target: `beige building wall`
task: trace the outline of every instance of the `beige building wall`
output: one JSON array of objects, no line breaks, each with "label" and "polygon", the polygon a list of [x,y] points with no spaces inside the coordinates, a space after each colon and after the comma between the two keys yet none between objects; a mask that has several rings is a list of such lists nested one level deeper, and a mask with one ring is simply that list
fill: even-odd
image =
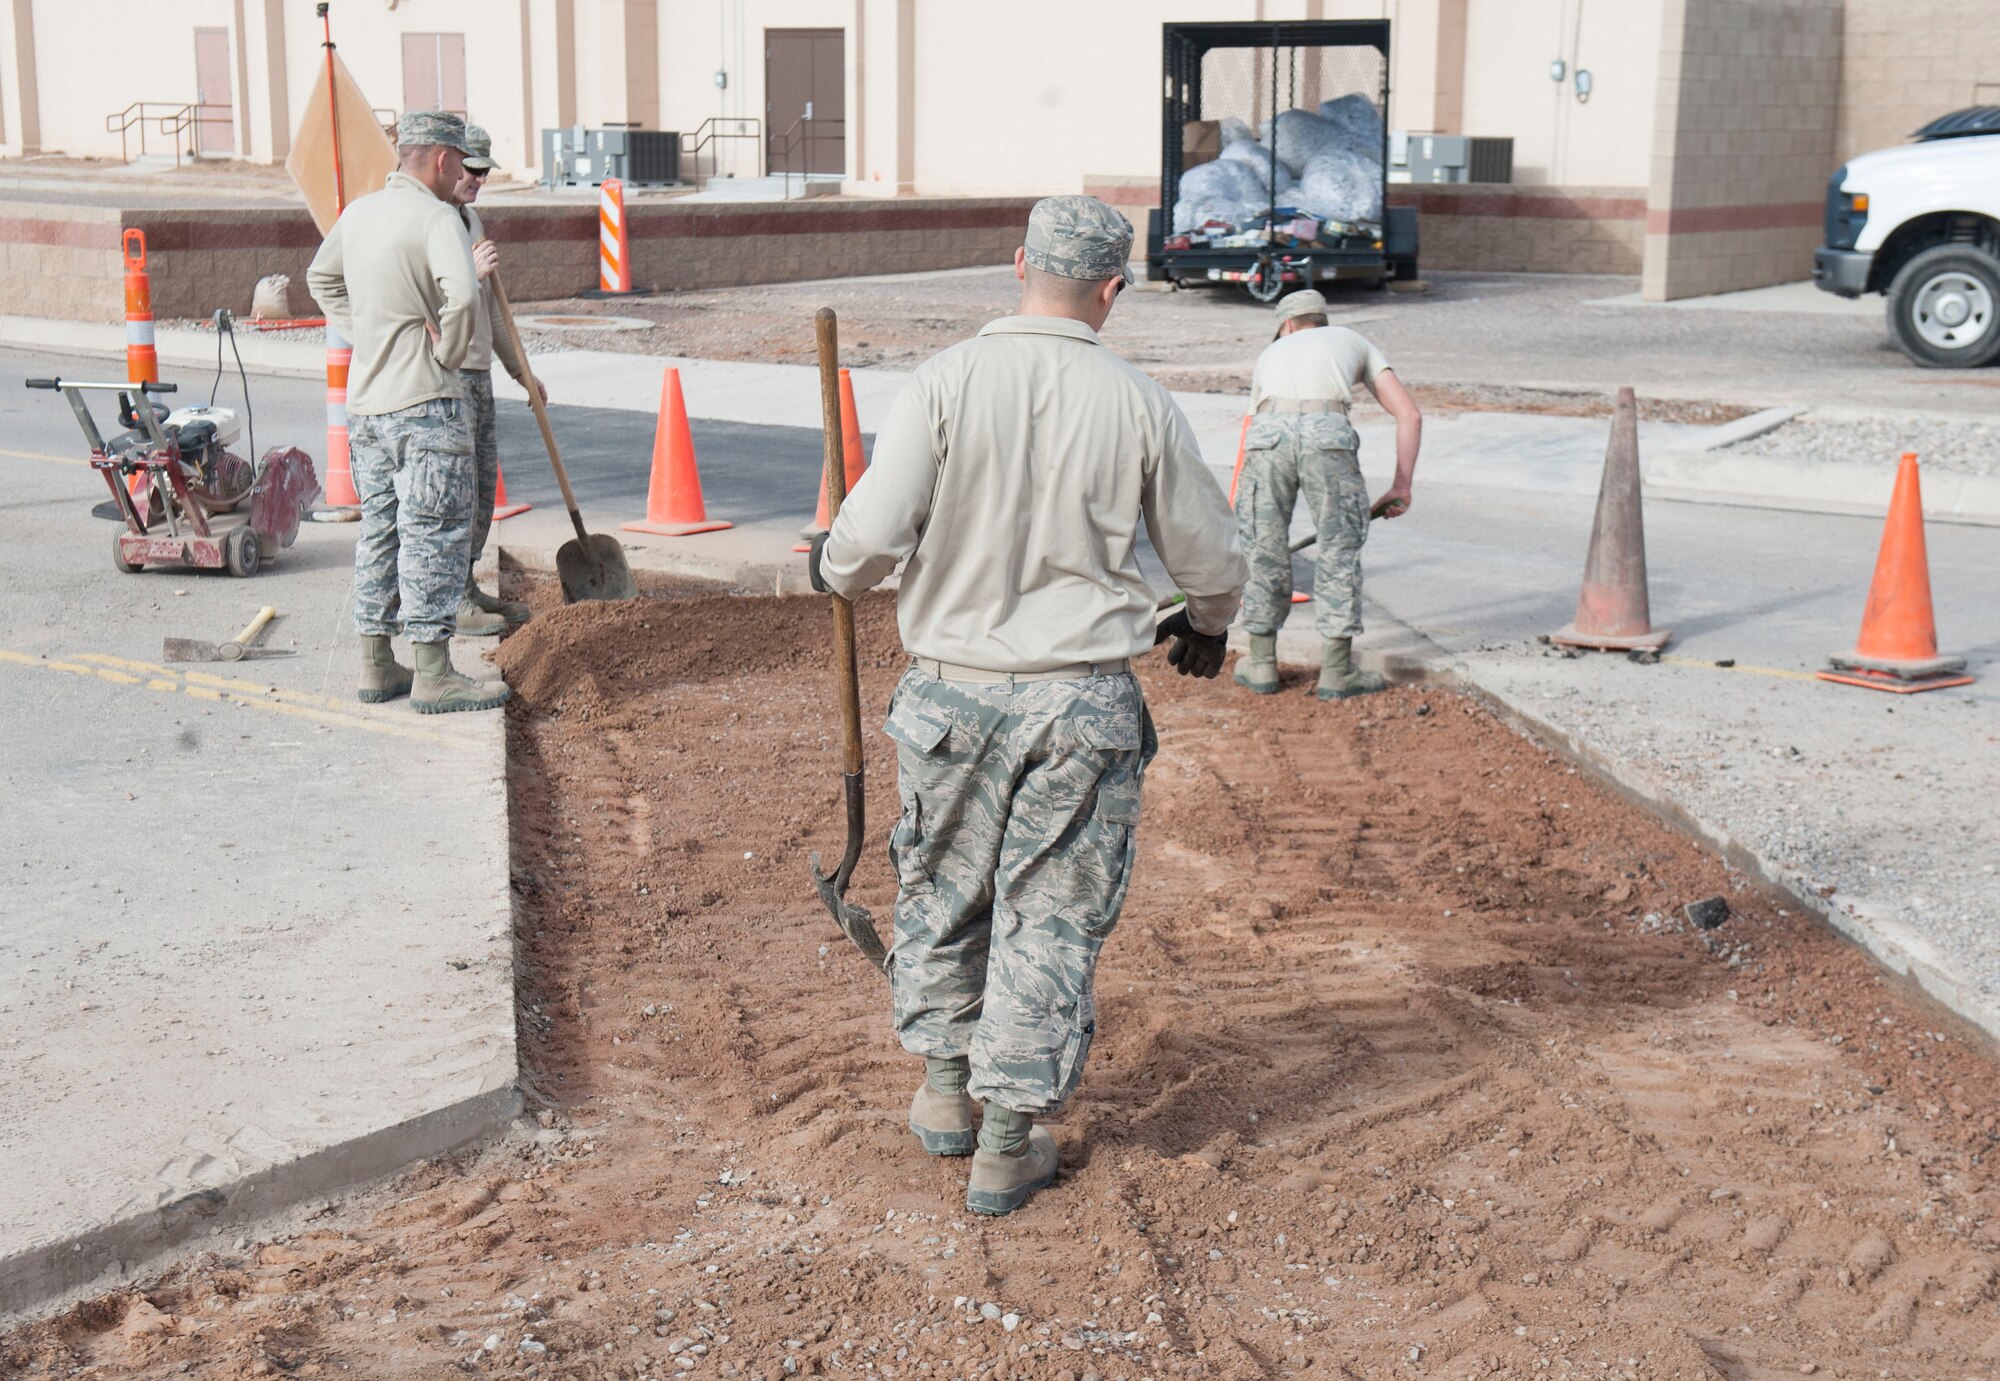
[{"label": "beige building wall", "polygon": [[[1514,140],[1514,180],[1520,184],[1640,187],[1647,185],[1665,0],[1468,0],[1462,126],[1453,131],[1473,135],[1511,135]],[[1576,99],[1575,74],[1579,68],[1591,73],[1592,89],[1587,102]],[[1551,79],[1551,62],[1564,62],[1562,81]]]},{"label": "beige building wall", "polygon": [[1653,301],[1787,282],[1808,275],[1822,229],[1825,182],[1833,169],[1842,44],[1842,0],[1667,0],[1642,292]]},{"label": "beige building wall", "polygon": [[1832,168],[1856,155],[1906,142],[1914,130],[1941,114],[1975,104],[2000,104],[2000,5],[1993,0],[1846,0],[1841,70],[1841,108]]}]

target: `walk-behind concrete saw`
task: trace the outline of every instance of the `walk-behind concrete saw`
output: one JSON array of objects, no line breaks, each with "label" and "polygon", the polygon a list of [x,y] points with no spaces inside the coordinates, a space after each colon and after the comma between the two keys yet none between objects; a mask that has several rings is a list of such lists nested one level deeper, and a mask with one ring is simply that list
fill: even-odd
[{"label": "walk-behind concrete saw", "polygon": [[[301,520],[317,498],[319,486],[311,458],[296,447],[271,447],[254,466],[230,450],[242,431],[235,409],[208,404],[170,410],[154,398],[177,391],[175,385],[154,382],[98,383],[48,378],[27,380],[28,388],[61,391],[69,402],[90,448],[91,463],[112,491],[106,514],[123,520],[114,538],[112,559],[119,570],[130,573],[151,567],[225,569],[235,576],[252,576],[295,540]],[[84,395],[89,392],[115,393],[121,431],[105,439]]]}]

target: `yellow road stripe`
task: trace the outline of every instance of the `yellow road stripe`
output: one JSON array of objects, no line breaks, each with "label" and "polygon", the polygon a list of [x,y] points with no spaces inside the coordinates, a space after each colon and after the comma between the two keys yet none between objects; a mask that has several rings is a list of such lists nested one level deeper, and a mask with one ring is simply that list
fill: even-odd
[{"label": "yellow road stripe", "polygon": [[181,678],[190,683],[205,685],[229,691],[241,691],[254,684],[268,697],[273,696],[286,701],[319,706],[340,713],[355,715],[352,706],[355,702],[303,691],[268,689],[268,683],[251,683],[244,680],[175,666],[147,662],[98,653],[87,653],[78,655],[77,660],[121,668],[137,672]]},{"label": "yellow road stripe", "polygon": [[[83,654],[76,660],[41,657],[0,648],[0,662],[62,672],[158,692],[177,693],[207,701],[238,705],[342,728],[352,728],[378,734],[445,744],[461,742],[453,736],[417,726],[401,724],[294,702],[302,699],[331,704],[328,698],[293,692],[272,692],[254,683],[198,673],[179,673],[168,668],[102,654]],[[132,671],[161,674],[133,675]]]},{"label": "yellow road stripe", "polygon": [[63,456],[46,453],[23,451],[5,448],[0,448],[0,457],[43,461],[75,466],[87,466],[91,463],[88,457]]},{"label": "yellow road stripe", "polygon": [[1739,664],[1729,667],[1720,667],[1712,660],[1696,659],[1664,654],[1659,660],[1670,664],[1743,673],[1785,679],[1812,680],[1817,679],[1813,673],[1789,669],[1772,668]]}]

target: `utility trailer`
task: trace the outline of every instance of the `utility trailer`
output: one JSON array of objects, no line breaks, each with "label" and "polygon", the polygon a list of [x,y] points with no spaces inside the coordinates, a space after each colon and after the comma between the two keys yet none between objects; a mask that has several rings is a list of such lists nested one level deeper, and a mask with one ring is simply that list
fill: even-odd
[{"label": "utility trailer", "polygon": [[[1387,20],[1179,23],[1163,24],[1163,99],[1161,205],[1148,213],[1147,277],[1180,287],[1238,283],[1257,301],[1268,302],[1295,288],[1352,280],[1381,286],[1391,279],[1417,277],[1418,242],[1415,208],[1387,206],[1390,27]],[[1185,146],[1192,123],[1233,119],[1255,131],[1278,114],[1355,94],[1367,99],[1381,118],[1381,222],[1324,221],[1316,227],[1276,214],[1285,208],[1275,137],[1271,141],[1267,214],[1260,225],[1238,227],[1235,234],[1208,236],[1178,232],[1173,219],[1184,173],[1192,166]]]}]

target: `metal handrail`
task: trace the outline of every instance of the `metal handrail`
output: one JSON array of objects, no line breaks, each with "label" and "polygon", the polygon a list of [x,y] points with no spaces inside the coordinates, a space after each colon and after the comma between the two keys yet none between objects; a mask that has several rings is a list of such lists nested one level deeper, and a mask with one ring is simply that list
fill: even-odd
[{"label": "metal handrail", "polygon": [[[818,119],[801,116],[785,134],[779,156],[784,161],[785,199],[791,199],[791,180],[795,173],[793,165],[795,151],[802,147],[808,150],[807,163],[811,163],[810,148],[814,141],[830,138],[844,139],[844,118]],[[808,179],[815,175],[809,170],[797,173],[801,178]],[[838,127],[829,131],[821,131],[818,126]]]},{"label": "metal handrail", "polygon": [[[687,176],[698,182],[702,180],[699,172],[700,158],[704,148],[709,151],[710,178],[717,175],[719,150],[713,146],[723,140],[755,140],[760,158],[766,151],[761,118],[714,116],[704,120],[695,130],[681,135],[680,148],[683,159],[688,162]],[[765,164],[759,162],[757,176],[764,175]]]},{"label": "metal handrail", "polygon": [[[226,103],[183,103],[138,101],[105,117],[104,127],[107,133],[119,133],[121,138],[121,162],[132,162],[128,133],[136,127],[139,134],[139,157],[146,157],[148,125],[156,127],[161,136],[173,138],[176,168],[180,166],[183,151],[180,137],[198,124],[219,118],[224,121],[233,121],[233,105]],[[187,149],[187,153],[193,157],[197,150]]]}]

